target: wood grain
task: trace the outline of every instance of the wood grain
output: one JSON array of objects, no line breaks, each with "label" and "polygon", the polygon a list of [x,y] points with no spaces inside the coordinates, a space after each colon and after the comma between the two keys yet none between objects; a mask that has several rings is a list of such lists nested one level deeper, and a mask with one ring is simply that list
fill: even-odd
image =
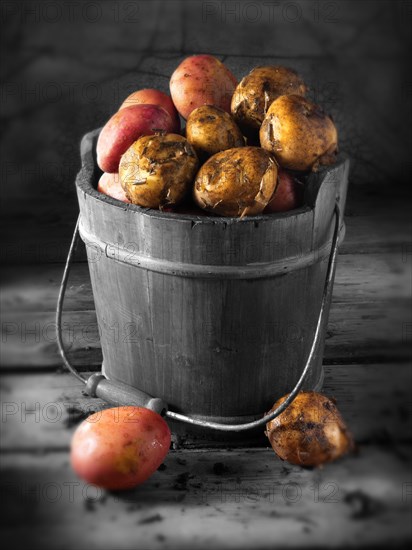
[{"label": "wood grain", "polygon": [[[358,301],[333,301],[331,308],[327,332],[324,359],[327,363],[341,361],[356,362],[406,360],[410,359],[410,330],[411,316],[409,304],[403,299],[390,299],[379,301],[363,301],[360,297]],[[1,366],[8,369],[54,369],[62,365],[56,344],[54,312],[3,312],[2,329],[2,345],[0,354]],[[100,368],[102,358],[96,318],[94,310],[65,312],[63,319],[64,339],[70,356],[74,363],[84,370],[93,367]],[[125,323],[111,328],[112,337],[119,339],[121,343],[125,343],[135,329],[134,325]],[[295,330],[292,326],[289,333],[283,333],[283,339],[293,344],[298,336]],[[379,292],[374,290],[372,283],[370,292]],[[358,293],[362,297],[362,291],[359,286]],[[357,298],[356,288],[353,296]],[[350,286],[346,292],[350,294]]]},{"label": "wood grain", "polygon": [[[341,254],[363,253],[396,252],[410,257],[410,237],[412,229],[412,223],[406,206],[410,200],[410,189],[398,187],[395,195],[391,190],[391,186],[377,186],[373,184],[353,185],[350,182],[345,215],[347,230],[345,240],[340,250]],[[3,236],[3,244],[0,257],[7,263],[18,264],[65,262],[75,223],[76,216],[72,213],[79,211],[73,196],[66,203],[69,208],[56,210],[55,200],[46,196],[39,198],[21,199],[10,204],[7,211],[1,220],[0,226]],[[84,248],[80,247],[76,257],[83,262],[86,258]],[[37,229],[33,231],[26,232],[23,220],[30,220],[30,225]]]},{"label": "wood grain", "polygon": [[[410,483],[410,448],[399,447],[390,436],[404,438],[404,407],[410,407],[410,379],[403,362],[410,358],[410,315],[405,302],[410,298],[411,222],[409,210],[410,164],[406,162],[411,125],[399,124],[411,94],[407,48],[410,22],[408,2],[363,2],[301,2],[294,6],[262,4],[257,22],[252,19],[256,6],[236,5],[234,16],[224,2],[101,2],[102,19],[96,24],[76,16],[77,36],[73,41],[73,18],[65,16],[50,24],[48,18],[32,14],[22,23],[20,6],[4,12],[3,38],[13,55],[4,56],[4,76],[11,81],[4,98],[4,162],[2,180],[1,259],[22,266],[17,270],[7,270],[7,284],[2,286],[2,320],[30,328],[37,315],[44,327],[52,320],[60,268],[54,264],[65,260],[78,209],[73,180],[79,163],[78,142],[83,133],[102,124],[132,90],[151,86],[166,91],[171,72],[185,55],[203,52],[218,55],[240,78],[256,65],[276,62],[289,65],[300,71],[311,88],[311,96],[333,114],[340,131],[340,146],[353,160],[346,218],[347,232],[337,273],[331,319],[340,319],[329,331],[326,360],[335,362],[340,354],[347,361],[376,359],[387,363],[327,367],[326,388],[339,397],[339,403],[359,439],[383,444],[362,446],[359,457],[350,457],[320,471],[300,470],[279,462],[269,450],[173,452],[167,457],[166,467],[140,489],[124,495],[83,493],[84,485],[75,485],[72,499],[68,483],[77,482],[69,468],[67,451],[69,432],[61,423],[6,422],[1,428],[10,445],[2,456],[2,484],[5,506],[0,520],[6,547],[38,550],[173,548],[181,550],[197,548],[374,547],[406,547],[411,540],[410,498],[403,498],[404,483]],[[25,376],[23,372],[6,378],[8,394],[17,402],[52,404],[59,396],[74,408],[68,424],[80,419],[76,410],[79,390],[70,376]],[[54,341],[24,342],[20,336],[3,340],[2,363],[14,369],[54,369],[59,363]],[[94,309],[86,265],[75,271],[68,303],[69,323],[77,325],[79,333],[93,321]],[[83,341],[73,347],[76,360],[84,365],[99,361],[96,344]],[[54,102],[44,97],[51,83],[63,92]],[[295,494],[291,482],[302,488],[302,497],[295,503],[283,496]],[[89,83],[97,87],[98,101],[91,101],[85,92]],[[29,263],[51,264],[52,272],[26,268]],[[324,502],[337,485],[339,502]],[[302,11],[298,21],[292,22],[296,9]],[[63,494],[54,500],[56,484]],[[82,246],[77,258],[86,259]],[[318,486],[320,503],[313,497]]]},{"label": "wood grain", "polygon": [[[55,549],[57,539],[59,549],[88,548],[134,550],[138,541],[139,548],[161,549],[258,548],[263,549],[292,547],[341,548],[365,546],[372,547],[390,546],[394,548],[406,543],[411,537],[410,521],[411,499],[406,494],[411,482],[408,450],[397,446],[396,453],[374,447],[361,448],[359,455],[347,457],[321,470],[304,470],[280,461],[271,450],[196,451],[172,452],[167,456],[162,470],[157,472],[142,486],[122,494],[106,493],[77,479],[69,467],[67,454],[32,455],[6,455],[2,461],[2,489],[8,504],[2,514],[3,541],[19,549],[30,532],[30,549],[39,550]],[[15,529],[23,520],[25,529]]]},{"label": "wood grain", "polygon": [[[410,296],[411,259],[406,256],[393,251],[392,253],[348,254],[339,255],[333,292],[333,303],[384,302],[388,300],[404,300]],[[6,318],[10,312],[53,312],[56,306],[58,291],[64,266],[57,263],[46,264],[30,265],[23,269],[17,266],[4,266],[2,270],[2,279],[0,299],[0,306]],[[72,265],[65,301],[65,312],[94,310],[94,303],[90,280],[88,264],[80,262]]]},{"label": "wood grain", "polygon": [[[99,399],[93,399],[83,395],[81,383],[69,374],[38,374],[24,376],[8,375],[2,377],[1,387],[3,408],[3,416],[1,449],[9,451],[67,449],[72,431],[76,424],[91,412],[99,410],[106,405]],[[336,365],[326,368],[325,381],[323,391],[326,395],[336,398],[339,408],[358,442],[375,442],[388,438],[392,441],[405,441],[411,438],[412,411],[408,400],[409,390],[412,381],[410,364],[387,365]],[[202,446],[210,445],[211,441],[207,434]],[[266,439],[262,437],[260,444],[265,444]],[[224,445],[221,438],[220,446]]]},{"label": "wood grain", "polygon": [[[151,395],[160,396],[180,412],[222,418],[234,416],[251,417],[270,407],[274,396],[279,397],[290,391],[301,372],[311,345],[319,313],[331,244],[331,230],[335,223],[333,215],[336,196],[346,197],[348,161],[345,157],[313,174],[306,191],[309,206],[277,216],[260,215],[242,219],[235,218],[179,216],[122,204],[97,192],[95,188],[96,178],[95,144],[100,131],[96,130],[84,136],[81,145],[82,168],[76,180],[81,219],[79,233],[86,245],[103,355],[103,373],[110,378],[137,387]],[[317,388],[322,378],[322,357],[325,329],[323,322],[319,341],[304,386],[307,390]],[[112,326],[129,329],[126,343],[112,334]],[[294,330],[295,344],[287,345]],[[332,290],[330,285],[328,292],[328,306]]]}]

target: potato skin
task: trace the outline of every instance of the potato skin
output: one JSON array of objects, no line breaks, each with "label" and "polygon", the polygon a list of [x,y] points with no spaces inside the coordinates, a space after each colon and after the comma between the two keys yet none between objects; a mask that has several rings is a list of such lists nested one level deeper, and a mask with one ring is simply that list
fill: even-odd
[{"label": "potato skin", "polygon": [[338,138],[336,128],[331,118],[325,114],[319,106],[300,96],[294,95],[283,95],[274,101],[269,108],[260,130],[260,141],[263,148],[273,153],[281,167],[293,170],[302,171],[315,170],[321,164],[331,164],[335,161],[338,148]]},{"label": "potato skin", "polygon": [[170,130],[174,133],[180,133],[180,119],[177,111],[170,96],[156,89],[142,89],[132,93],[124,100],[119,109],[120,110],[126,107],[142,104],[150,104],[160,106],[169,113],[173,121],[173,128]]},{"label": "potato skin", "polygon": [[186,136],[188,140],[192,145],[201,160],[205,160],[218,152],[232,148],[241,147],[245,145],[245,141],[240,130],[230,115],[224,110],[214,106],[204,105],[192,111],[187,120],[186,129]]},{"label": "potato skin", "polygon": [[[317,466],[334,460],[354,449],[353,440],[334,402],[321,394],[309,390],[309,392],[300,392],[283,413],[273,420],[267,423],[265,432],[275,453],[283,460],[302,466]],[[287,395],[277,401],[272,407],[271,412],[285,401]]]},{"label": "potato skin", "polygon": [[295,179],[291,174],[280,168],[278,170],[278,183],[274,192],[263,213],[273,213],[289,211],[300,207],[303,203],[304,191],[304,185]]},{"label": "potato skin", "polygon": [[169,451],[171,439],[170,429],[164,419],[158,414],[146,408],[130,406],[125,406],[102,410],[92,415],[80,424],[73,436],[71,444],[71,464],[78,476],[87,482],[109,490],[122,490],[131,488],[144,482],[156,471]]},{"label": "potato skin", "polygon": [[301,77],[292,69],[280,66],[263,66],[254,68],[250,73],[241,80],[233,94],[231,105],[231,111],[234,118],[242,130],[248,134],[259,129],[265,117],[267,110],[273,101],[282,95],[293,94],[305,96],[307,88]]},{"label": "potato skin", "polygon": [[170,82],[170,90],[173,101],[179,113],[186,119],[194,109],[203,105],[213,105],[221,108],[230,114],[230,105],[233,92],[237,84],[237,80],[227,67],[215,57],[208,55],[196,55],[184,59],[176,69],[172,75]]},{"label": "potato skin", "polygon": [[240,217],[259,214],[264,209],[273,193],[277,183],[277,165],[269,154],[261,148],[255,147],[234,148],[218,153],[210,158],[200,169],[195,181],[194,198],[197,204],[205,210],[224,216]]},{"label": "potato skin", "polygon": [[158,130],[171,131],[173,127],[173,122],[169,114],[163,109],[156,105],[142,105],[129,106],[119,111],[112,116],[100,132],[96,148],[97,154],[97,162],[99,166],[104,172],[117,173],[121,156],[140,136],[153,134]]},{"label": "potato skin", "polygon": [[182,136],[175,134],[158,135],[145,136],[136,141],[126,152],[122,157],[119,168],[119,172],[122,186],[129,200],[134,204],[150,208],[161,208],[167,205],[177,204],[182,201],[192,184],[198,167],[198,161],[196,153],[188,141]]},{"label": "potato skin", "polygon": [[98,191],[111,197],[123,202],[130,203],[121,185],[120,178],[118,173],[103,173],[99,180],[97,187]]}]

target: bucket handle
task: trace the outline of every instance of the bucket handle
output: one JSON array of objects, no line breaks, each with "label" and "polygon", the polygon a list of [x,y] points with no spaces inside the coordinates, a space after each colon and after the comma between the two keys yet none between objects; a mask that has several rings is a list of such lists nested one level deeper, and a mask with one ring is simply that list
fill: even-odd
[{"label": "bucket handle", "polygon": [[79,235],[79,228],[80,214],[77,220],[64,270],[60,287],[56,311],[56,327],[58,348],[64,364],[69,371],[79,380],[86,385],[86,392],[93,397],[100,397],[110,404],[119,405],[133,405],[146,407],[170,419],[205,428],[229,432],[240,432],[259,427],[271,421],[278,416],[289,406],[299,393],[309,371],[320,336],[322,324],[324,320],[329,290],[332,283],[336,263],[341,221],[341,214],[337,201],[334,208],[335,223],[326,277],[323,292],[321,306],[311,347],[303,370],[296,384],[285,400],[273,411],[256,420],[241,424],[225,424],[196,418],[169,410],[166,403],[161,398],[154,398],[143,392],[124,383],[106,379],[101,373],[95,373],[86,380],[70,362],[65,351],[62,336],[62,315],[64,298],[71,265]]}]

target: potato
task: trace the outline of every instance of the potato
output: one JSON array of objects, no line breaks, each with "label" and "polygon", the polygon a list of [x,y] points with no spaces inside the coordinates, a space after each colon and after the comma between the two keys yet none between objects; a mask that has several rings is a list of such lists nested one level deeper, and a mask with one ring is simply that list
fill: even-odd
[{"label": "potato", "polygon": [[331,118],[325,114],[319,106],[298,95],[283,95],[274,101],[269,108],[260,130],[260,141],[263,148],[273,153],[281,167],[299,171],[316,170],[320,164],[332,164],[336,160],[338,136],[336,128]]},{"label": "potato", "polygon": [[302,183],[298,181],[290,174],[282,169],[278,169],[278,183],[274,192],[263,213],[268,213],[285,212],[300,207],[303,201],[304,187]]},{"label": "potato", "polygon": [[119,174],[102,173],[104,174],[100,178],[97,186],[97,190],[102,193],[123,202],[130,203],[129,199],[126,196],[125,192],[121,186]]},{"label": "potato", "polygon": [[200,169],[195,181],[194,196],[195,200],[200,207],[210,212],[225,216],[241,217],[258,214],[263,211],[274,191],[277,183],[277,165],[269,154],[261,148],[253,147],[244,147],[240,148],[234,148],[218,153],[210,158]]},{"label": "potato", "polygon": [[237,81],[233,74],[226,68],[224,64],[214,57],[209,55],[196,55],[187,58],[178,66],[172,75],[170,82],[170,90],[173,101],[179,113],[186,119],[194,109],[203,105],[213,105],[222,109],[229,113],[231,100]]},{"label": "potato", "polygon": [[92,415],[82,422],[73,435],[71,446],[71,464],[77,475],[88,483],[110,490],[122,490],[131,488],[144,482],[155,472],[162,463],[170,448],[171,436],[169,427],[163,418],[158,414],[146,408],[130,406],[123,406],[103,410]]},{"label": "potato", "polygon": [[158,106],[141,104],[124,108],[111,117],[100,133],[96,147],[97,153],[97,162],[99,166],[104,172],[113,173],[117,172],[121,156],[138,138],[144,135],[153,134],[158,130],[172,131],[173,127],[173,122],[169,114],[162,108]]},{"label": "potato", "polygon": [[209,157],[219,152],[230,148],[241,147],[245,145],[243,135],[230,115],[224,110],[214,106],[204,105],[192,111],[187,120],[186,129],[186,136],[188,140],[192,145],[201,160],[205,160]]},{"label": "potato", "polygon": [[[330,462],[353,450],[354,446],[353,440],[334,402],[321,394],[309,390],[309,392],[300,392],[283,413],[273,420],[267,423],[265,432],[270,441],[272,448],[280,458],[294,464],[305,466],[318,466],[324,463]],[[287,397],[287,395],[277,401],[272,408],[271,411],[281,405]]]},{"label": "potato", "polygon": [[168,112],[172,119],[174,124],[173,128],[170,130],[174,133],[180,133],[180,119],[177,111],[170,96],[156,89],[143,89],[134,92],[127,97],[121,105],[119,109],[120,110],[126,107],[142,104],[147,104],[158,105]]},{"label": "potato", "polygon": [[258,131],[265,117],[267,111],[272,102],[281,95],[290,94],[305,95],[307,90],[305,83],[301,78],[294,70],[280,66],[264,66],[254,68],[248,75],[244,77],[238,85],[233,95],[231,105],[231,111],[233,116],[240,127],[246,134],[255,133]]},{"label": "potato", "polygon": [[161,208],[167,205],[176,204],[182,201],[193,182],[198,166],[198,161],[196,153],[188,141],[182,136],[175,134],[167,134],[165,135],[145,136],[136,141],[126,152],[122,157],[119,169],[120,179],[127,196],[132,203],[149,208]]}]

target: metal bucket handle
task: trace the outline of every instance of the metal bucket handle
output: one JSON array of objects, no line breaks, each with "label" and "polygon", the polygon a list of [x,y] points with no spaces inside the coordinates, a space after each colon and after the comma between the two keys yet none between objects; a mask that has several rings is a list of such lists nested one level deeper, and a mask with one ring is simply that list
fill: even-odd
[{"label": "metal bucket handle", "polygon": [[238,432],[260,427],[280,415],[292,402],[299,392],[310,369],[315,351],[321,334],[321,328],[325,314],[329,288],[332,283],[337,254],[341,221],[341,214],[339,206],[335,201],[334,213],[335,217],[335,223],[327,271],[320,310],[312,343],[303,371],[295,386],[281,405],[271,412],[256,420],[241,424],[227,424],[203,420],[168,410],[168,406],[162,399],[153,397],[135,388],[123,383],[106,379],[101,373],[96,373],[85,379],[70,362],[66,354],[62,338],[62,328],[61,323],[64,298],[71,265],[79,235],[79,227],[80,215],[77,221],[65,266],[61,282],[56,312],[56,326],[58,346],[64,365],[75,377],[86,385],[86,392],[93,397],[99,397],[109,403],[117,406],[122,405],[132,405],[146,407],[168,418],[190,424],[206,428],[230,432]]}]

